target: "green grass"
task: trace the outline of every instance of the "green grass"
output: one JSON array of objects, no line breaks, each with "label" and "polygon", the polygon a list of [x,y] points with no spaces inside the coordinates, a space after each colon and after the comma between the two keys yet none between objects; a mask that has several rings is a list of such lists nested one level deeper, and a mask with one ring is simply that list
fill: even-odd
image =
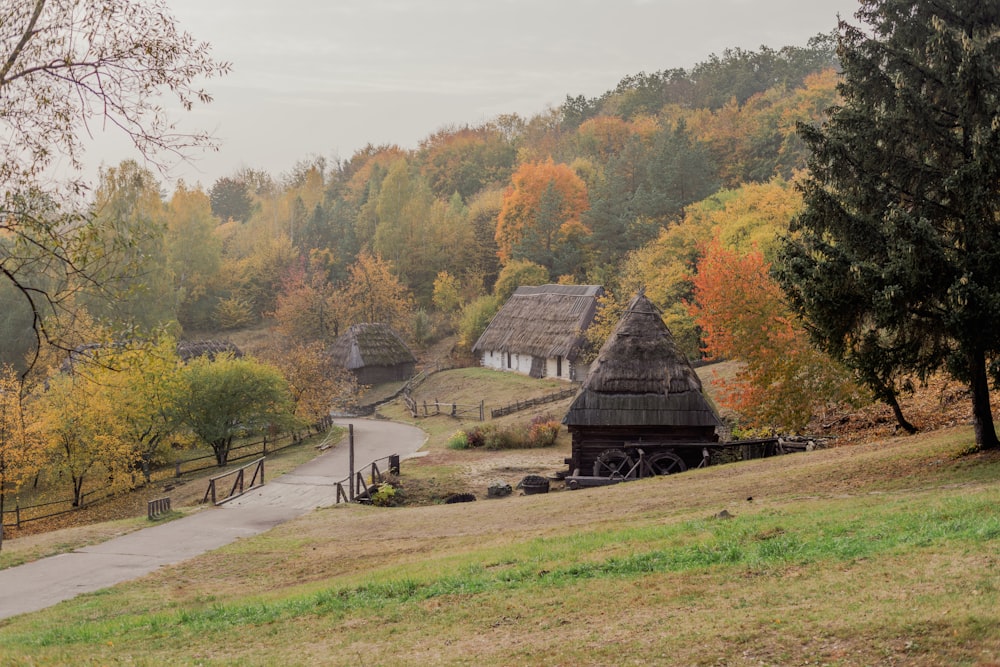
[{"label": "green grass", "polygon": [[[694,521],[672,526],[647,527],[531,541],[513,548],[479,554],[453,574],[426,578],[396,577],[348,587],[334,587],[278,600],[263,599],[212,604],[202,609],[122,616],[79,625],[63,626],[4,638],[27,648],[114,641],[137,642],[165,627],[193,638],[209,633],[224,633],[237,628],[293,621],[304,616],[343,616],[359,612],[370,613],[400,605],[410,605],[441,597],[499,592],[509,595],[558,595],[558,589],[594,579],[632,579],[665,572],[681,573],[726,567],[757,573],[824,562],[830,566],[858,560],[946,546],[969,549],[997,550],[1000,536],[999,493],[991,489],[968,497],[948,497],[924,507],[903,499],[859,508],[856,502],[832,503],[818,522],[810,510],[759,514],[743,518]],[[608,549],[621,550],[627,544],[629,553],[573,563],[574,558]],[[985,584],[988,593],[996,596],[1000,580]]]}]

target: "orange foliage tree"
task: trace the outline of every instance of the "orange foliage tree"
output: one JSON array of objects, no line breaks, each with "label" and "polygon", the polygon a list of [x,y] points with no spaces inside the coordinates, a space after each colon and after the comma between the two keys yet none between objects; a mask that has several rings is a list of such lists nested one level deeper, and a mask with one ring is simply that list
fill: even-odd
[{"label": "orange foliage tree", "polygon": [[524,163],[512,176],[511,184],[506,191],[497,223],[496,236],[499,257],[504,265],[512,259],[526,259],[545,266],[551,270],[561,245],[571,240],[576,242],[586,230],[579,218],[589,207],[586,185],[568,165],[554,162],[550,157],[547,161]]},{"label": "orange foliage tree", "polygon": [[767,430],[802,431],[815,411],[840,402],[857,399],[858,391],[846,370],[810,345],[807,333],[784,302],[782,291],[770,274],[770,266],[761,252],[755,250],[742,254],[714,241],[706,246],[694,280],[694,302],[690,309],[703,333],[706,352],[709,358],[738,360],[743,364],[733,379],[721,382],[723,389],[722,404],[742,416],[749,427]]},{"label": "orange foliage tree", "polygon": [[287,339],[302,342],[316,341],[332,343],[339,333],[340,327],[340,319],[343,315],[336,299],[336,288],[327,280],[326,273],[313,266],[308,268],[301,264],[292,269],[286,276],[282,291],[278,296],[274,315],[278,332]]},{"label": "orange foliage tree", "polygon": [[259,358],[278,369],[287,383],[290,397],[293,403],[295,416],[306,422],[314,423],[330,414],[331,409],[344,409],[351,403],[358,389],[354,376],[344,367],[336,363],[328,353],[328,346],[320,341],[289,340],[283,337],[275,337],[256,352]]},{"label": "orange foliage tree", "polygon": [[692,277],[698,269],[698,263],[707,243],[714,238],[718,243],[739,253],[760,250],[766,260],[771,260],[778,237],[788,230],[789,222],[801,209],[801,196],[792,184],[778,177],[766,183],[746,184],[735,190],[723,190],[702,201],[687,207],[682,221],[661,230],[658,238],[632,253],[626,258],[619,283],[626,294],[645,286],[647,296],[663,310],[665,321],[684,352],[692,358],[700,357],[700,334],[686,303],[692,300],[693,288]]}]

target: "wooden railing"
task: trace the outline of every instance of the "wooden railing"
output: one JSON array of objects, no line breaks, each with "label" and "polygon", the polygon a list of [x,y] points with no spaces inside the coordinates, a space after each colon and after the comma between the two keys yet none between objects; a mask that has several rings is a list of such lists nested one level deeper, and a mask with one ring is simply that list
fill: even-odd
[{"label": "wooden railing", "polygon": [[[210,478],[208,487],[201,503],[207,503],[210,497],[213,505],[220,505],[242,495],[253,488],[264,485],[264,456],[255,461],[233,470]],[[219,482],[232,476],[234,480],[228,494],[220,498],[218,494]],[[245,483],[245,471],[254,468],[249,484]]]},{"label": "wooden railing", "polygon": [[370,486],[380,483],[385,480],[385,475],[378,466],[379,461],[385,461],[387,466],[387,472],[398,476],[400,469],[400,456],[395,454],[372,462],[367,468],[371,475],[366,479],[364,471],[360,471],[336,483],[337,490],[336,503],[347,502],[370,502],[371,497],[369,491]]},{"label": "wooden railing", "polygon": [[148,501],[147,506],[147,515],[149,520],[153,520],[162,515],[171,511],[170,497],[165,497]]}]

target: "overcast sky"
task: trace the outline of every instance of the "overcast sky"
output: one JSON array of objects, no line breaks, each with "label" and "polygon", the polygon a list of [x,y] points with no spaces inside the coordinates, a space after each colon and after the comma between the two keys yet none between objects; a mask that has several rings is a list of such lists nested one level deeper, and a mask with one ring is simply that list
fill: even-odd
[{"label": "overcast sky", "polygon": [[[593,97],[613,88],[625,75],[693,65],[729,47],[804,46],[811,36],[835,29],[837,13],[850,18],[858,0],[420,0],[167,0],[181,26],[198,39],[212,43],[215,56],[234,65],[231,75],[207,83],[216,101],[181,116],[183,126],[210,130],[221,140],[220,152],[204,154],[194,163],[176,165],[169,176],[208,186],[244,166],[263,169],[278,177],[309,156],[346,159],[368,143],[415,148],[420,140],[446,125],[480,124],[506,112],[527,117],[561,104],[567,95]],[[91,152],[90,163],[112,165],[132,154],[122,142],[103,139]]]}]

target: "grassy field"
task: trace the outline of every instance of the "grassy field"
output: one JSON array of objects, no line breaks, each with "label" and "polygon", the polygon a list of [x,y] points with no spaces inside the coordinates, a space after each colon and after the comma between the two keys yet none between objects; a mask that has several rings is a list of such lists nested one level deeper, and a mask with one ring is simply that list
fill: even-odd
[{"label": "grassy field", "polygon": [[[701,665],[992,665],[1000,660],[1000,455],[964,453],[973,441],[971,431],[962,428],[877,443],[725,465],[611,487],[448,505],[390,508],[340,506],[316,512],[264,534],[99,593],[85,595],[48,610],[0,622],[0,665],[498,665],[521,664],[572,665],[682,664]],[[461,468],[460,455],[508,457],[512,452],[448,452],[433,443],[430,449]]]}]

